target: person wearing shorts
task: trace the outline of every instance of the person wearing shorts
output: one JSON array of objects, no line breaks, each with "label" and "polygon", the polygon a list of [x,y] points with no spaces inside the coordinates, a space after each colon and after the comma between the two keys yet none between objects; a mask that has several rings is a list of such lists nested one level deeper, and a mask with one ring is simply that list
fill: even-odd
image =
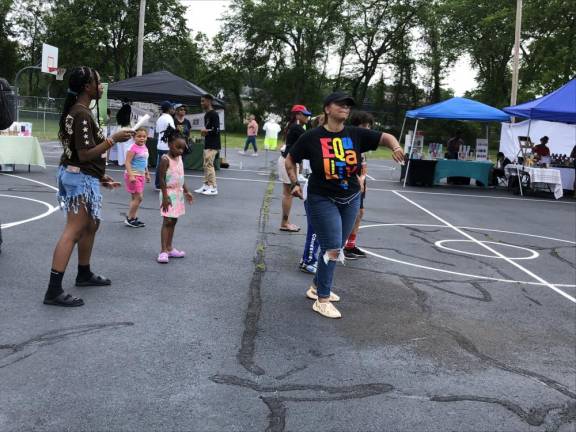
[{"label": "person wearing shorts", "polygon": [[279,179],[283,184],[282,213],[282,219],[279,231],[296,232],[300,231],[300,227],[289,222],[289,217],[292,204],[292,196],[290,188],[291,182],[285,164],[286,158],[290,150],[299,137],[305,133],[304,125],[307,123],[308,118],[311,114],[304,105],[294,105],[291,110],[290,116],[290,120],[286,129],[286,136],[285,143],[278,161],[278,171]]},{"label": "person wearing shorts", "polygon": [[90,108],[91,102],[101,97],[103,89],[98,72],[90,67],[77,67],[69,74],[68,94],[65,100],[59,124],[59,137],[62,143],[63,151],[58,172],[58,199],[61,209],[66,212],[67,218],[65,227],[54,250],[49,284],[44,297],[44,304],[56,306],[75,307],[84,305],[84,301],[63,291],[62,285],[63,277],[73,251],[77,245],[78,255],[78,273],[76,279],[76,287],[111,285],[111,279],[92,273],[90,263],[96,233],[101,222],[102,196],[99,189],[101,185],[110,189],[121,186],[105,173],[106,153],[117,142],[127,141],[133,134],[132,130],[121,129],[108,138],[104,137],[102,130],[93,117]]},{"label": "person wearing shorts", "polygon": [[146,146],[147,132],[146,128],[141,128],[136,131],[135,136],[134,143],[127,152],[126,159],[126,170],[124,173],[124,178],[126,191],[131,194],[131,198],[128,213],[124,222],[126,226],[134,228],[140,228],[145,226],[145,223],[139,220],[137,216],[137,212],[142,202],[145,182],[150,182],[150,175],[148,169],[148,160],[149,154]]}]

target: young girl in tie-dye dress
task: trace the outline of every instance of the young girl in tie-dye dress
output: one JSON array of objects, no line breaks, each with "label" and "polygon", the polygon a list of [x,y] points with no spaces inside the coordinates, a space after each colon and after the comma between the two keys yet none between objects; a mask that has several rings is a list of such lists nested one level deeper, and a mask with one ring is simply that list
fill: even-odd
[{"label": "young girl in tie-dye dress", "polygon": [[163,216],[163,223],[161,231],[161,251],[157,259],[158,263],[168,263],[170,258],[181,258],[185,256],[185,252],[175,249],[172,244],[175,227],[179,217],[185,214],[185,200],[191,204],[193,200],[193,196],[186,186],[184,180],[184,171],[182,157],[185,147],[185,138],[176,130],[169,127],[164,134],[163,140],[168,142],[169,149],[168,153],[162,156],[159,167],[161,215]]}]

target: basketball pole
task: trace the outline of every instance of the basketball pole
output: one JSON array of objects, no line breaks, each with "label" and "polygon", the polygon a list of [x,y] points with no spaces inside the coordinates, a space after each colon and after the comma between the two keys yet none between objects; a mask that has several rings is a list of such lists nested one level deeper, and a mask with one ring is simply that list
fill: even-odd
[{"label": "basketball pole", "polygon": [[26,70],[38,69],[39,70],[41,69],[41,65],[40,67],[41,62],[40,61],[37,65],[33,66],[28,66],[21,69],[17,72],[14,83],[15,90],[16,104],[16,122],[19,122],[19,113],[20,101],[19,84],[18,86],[19,79],[22,73]]},{"label": "basketball pole", "polygon": [[138,35],[137,54],[137,76],[141,76],[143,68],[143,58],[144,32],[145,18],[146,0],[140,0],[139,19]]}]

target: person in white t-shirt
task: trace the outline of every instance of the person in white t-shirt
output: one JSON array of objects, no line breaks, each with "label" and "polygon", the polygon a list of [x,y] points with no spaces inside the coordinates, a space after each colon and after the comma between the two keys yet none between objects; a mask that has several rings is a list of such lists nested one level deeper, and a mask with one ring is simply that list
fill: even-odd
[{"label": "person in white t-shirt", "polygon": [[274,118],[270,117],[264,125],[263,129],[266,133],[265,137],[264,144],[265,149],[270,150],[276,150],[278,141],[278,136],[281,130],[280,125],[276,122]]},{"label": "person in white t-shirt", "polygon": [[159,170],[160,160],[163,155],[168,153],[168,147],[167,142],[163,141],[164,133],[169,127],[175,129],[175,125],[173,116],[174,112],[174,107],[172,103],[168,101],[164,101],[161,105],[162,114],[161,114],[156,123],[156,127],[155,131],[158,136],[157,147],[156,173],[155,176],[155,187],[158,191],[160,187],[158,171]]}]

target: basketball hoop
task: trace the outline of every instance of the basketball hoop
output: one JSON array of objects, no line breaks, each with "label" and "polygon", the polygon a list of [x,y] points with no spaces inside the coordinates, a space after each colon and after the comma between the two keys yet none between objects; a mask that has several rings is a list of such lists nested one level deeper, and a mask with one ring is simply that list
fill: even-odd
[{"label": "basketball hoop", "polygon": [[56,68],[56,80],[61,81],[62,81],[66,72],[66,68]]}]

